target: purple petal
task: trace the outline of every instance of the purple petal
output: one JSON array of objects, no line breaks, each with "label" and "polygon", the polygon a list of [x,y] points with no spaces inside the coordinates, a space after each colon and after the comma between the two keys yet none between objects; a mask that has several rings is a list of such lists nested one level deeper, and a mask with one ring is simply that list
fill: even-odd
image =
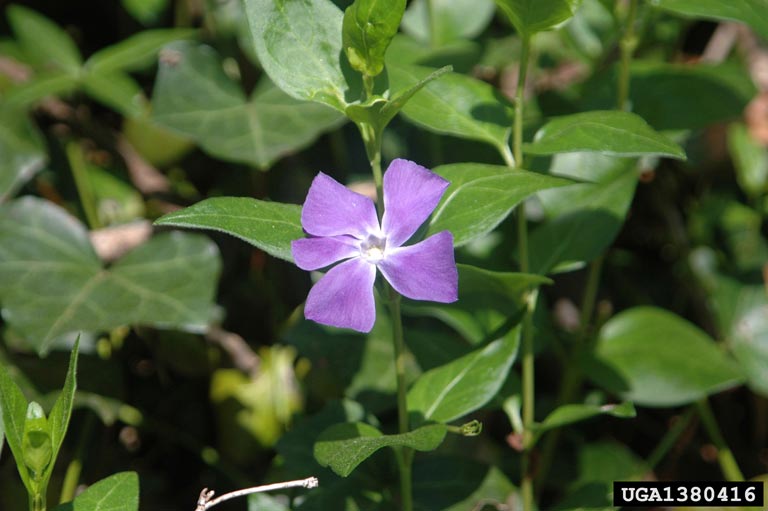
[{"label": "purple petal", "polygon": [[394,159],[388,168],[383,178],[384,200],[385,209],[382,229],[387,237],[388,246],[398,247],[408,240],[424,222],[436,207],[449,184],[449,182],[431,171],[411,161],[400,159]]},{"label": "purple petal", "polygon": [[322,324],[343,328],[348,328],[362,332],[369,332],[374,325],[376,313],[374,301],[373,288],[376,272],[376,266],[360,258],[355,258],[337,265],[326,273],[310,290],[305,307],[305,317]]},{"label": "purple petal", "polygon": [[449,231],[442,231],[417,244],[388,250],[383,261],[379,263],[378,268],[398,293],[411,299],[432,301],[446,303],[458,300],[458,273],[454,258],[453,237]]},{"label": "purple petal", "polygon": [[312,237],[295,240],[291,242],[291,250],[294,261],[299,268],[310,271],[326,267],[336,262],[359,254],[358,240],[348,236],[338,236],[336,237]]},{"label": "purple petal", "polygon": [[369,232],[378,231],[379,226],[375,206],[372,200],[348,189],[321,171],[314,179],[311,185],[302,209],[301,221],[304,229],[311,235],[320,236],[351,235],[362,239]]}]

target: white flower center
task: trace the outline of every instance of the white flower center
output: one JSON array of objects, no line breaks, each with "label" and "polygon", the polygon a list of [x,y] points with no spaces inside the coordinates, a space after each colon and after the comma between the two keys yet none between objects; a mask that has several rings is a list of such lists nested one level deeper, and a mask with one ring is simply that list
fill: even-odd
[{"label": "white flower center", "polygon": [[360,248],[361,256],[368,261],[375,264],[378,263],[384,259],[386,246],[386,237],[382,235],[370,234],[365,240],[360,243]]}]

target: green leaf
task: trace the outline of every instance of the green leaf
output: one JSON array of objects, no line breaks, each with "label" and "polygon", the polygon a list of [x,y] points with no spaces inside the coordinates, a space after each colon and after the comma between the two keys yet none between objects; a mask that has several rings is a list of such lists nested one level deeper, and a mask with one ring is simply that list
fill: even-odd
[{"label": "green leaf", "polygon": [[682,159],[686,159],[684,150],[666,137],[652,128],[639,116],[630,112],[616,111],[592,111],[560,117],[547,122],[536,134],[533,143],[524,145],[524,151],[530,154],[543,155],[572,152],[594,152],[615,156],[637,156],[654,155]]},{"label": "green leaf", "polygon": [[755,30],[762,37],[768,39],[768,3],[763,0],[730,0],[726,1],[718,0],[650,0],[651,5],[686,17],[733,21],[745,23]]},{"label": "green leaf", "polygon": [[24,427],[28,404],[26,398],[17,384],[11,379],[5,364],[0,362],[0,404],[3,426],[8,445],[15,460],[19,474],[27,490],[31,491],[31,482],[29,473],[24,462],[23,449]]},{"label": "green leaf", "polygon": [[159,51],[168,44],[176,40],[189,39],[195,36],[197,31],[193,29],[172,28],[174,29],[165,29],[145,30],[129,37],[115,44],[102,49],[91,55],[85,63],[85,68],[92,72],[109,73],[117,71],[127,72],[143,69],[156,63]]},{"label": "green leaf", "polygon": [[139,117],[145,114],[147,108],[147,104],[140,85],[130,76],[122,72],[107,72],[96,71],[83,74],[81,86],[93,98],[126,117]]},{"label": "green leaf", "polygon": [[343,112],[348,102],[346,96],[349,90],[341,64],[343,14],[331,0],[243,0],[250,25],[256,52],[264,69],[275,84],[291,96],[298,99],[323,103]]},{"label": "green leaf", "polygon": [[315,458],[322,466],[328,466],[337,474],[346,478],[359,464],[383,447],[405,447],[420,451],[431,451],[437,448],[442,442],[446,433],[446,427],[442,424],[428,424],[407,433],[392,435],[384,435],[377,429],[365,423],[345,423],[332,426],[322,433],[315,444],[314,451]]},{"label": "green leaf", "polygon": [[497,5],[505,14],[518,32],[524,37],[529,37],[538,32],[546,31],[567,20],[573,15],[580,0],[496,0]]},{"label": "green leaf", "polygon": [[507,167],[481,164],[463,163],[440,166],[432,169],[451,183],[431,218],[427,234],[430,235],[447,229],[454,235],[454,246],[461,246],[491,231],[509,215],[515,206],[527,197],[538,191],[571,184],[568,180],[542,174],[519,170],[513,170]]},{"label": "green leaf", "polygon": [[0,152],[3,156],[0,160],[0,204],[8,199],[24,184],[29,180],[45,165],[47,159],[42,137],[35,126],[24,113],[2,111],[0,115]]},{"label": "green leaf", "polygon": [[397,32],[405,9],[406,0],[355,0],[346,10],[343,17],[342,39],[345,53],[353,69],[365,75],[372,77],[376,76],[382,72],[384,65],[384,56],[392,39]]},{"label": "green leaf", "polygon": [[10,90],[4,99],[4,105],[10,109],[19,110],[25,110],[34,106],[42,100],[50,96],[57,96],[68,95],[77,89],[79,85],[78,76],[70,73],[58,71],[47,73],[42,73],[36,76],[31,80]]},{"label": "green leaf", "polygon": [[187,208],[166,215],[157,220],[154,224],[197,229],[209,229],[233,235],[261,249],[275,257],[292,262],[290,241],[305,237],[301,224],[301,206],[295,205],[264,201],[248,198],[223,197],[207,199]]},{"label": "green leaf", "polygon": [[597,364],[586,372],[602,385],[639,405],[653,407],[666,407],[677,406],[694,402],[706,396],[742,384],[744,376],[735,363],[701,330],[672,313],[652,307],[637,307],[624,311],[611,319],[601,328],[596,349]]},{"label": "green leaf", "polygon": [[448,304],[439,304],[427,302],[407,302],[405,309],[409,314],[426,314],[440,319],[455,329],[474,345],[494,339],[505,326],[510,330],[514,324],[508,325],[510,318],[514,318],[524,308],[524,297],[527,291],[543,284],[550,284],[550,280],[539,275],[507,272],[497,272],[458,263],[459,281],[459,298],[456,302]]},{"label": "green leaf", "polygon": [[248,496],[248,511],[291,511],[283,501],[266,493],[256,493]]},{"label": "green leaf", "polygon": [[439,422],[448,422],[464,416],[480,408],[493,398],[501,387],[516,357],[519,341],[519,330],[515,330],[516,334],[499,339],[456,360],[426,372],[419,377],[409,391],[407,399],[409,412],[417,415],[418,420],[431,420]]},{"label": "green leaf", "polygon": [[68,34],[55,23],[46,17],[31,9],[18,5],[13,5],[7,8],[8,19],[11,26],[24,51],[34,65],[45,68],[53,68],[65,70],[74,73],[78,71],[82,63],[80,54],[76,46]]},{"label": "green leaf", "polygon": [[743,191],[751,197],[756,197],[765,192],[768,185],[768,150],[751,136],[747,127],[742,123],[733,123],[728,130],[728,146],[734,165],[738,182]]},{"label": "green leaf", "polygon": [[121,0],[122,7],[132,16],[141,23],[145,25],[153,24],[159,20],[163,13],[167,8],[169,4],[169,0]]},{"label": "green leaf", "polygon": [[324,106],[293,99],[267,82],[255,90],[249,101],[240,87],[225,75],[218,57],[211,48],[191,42],[177,42],[165,47],[153,96],[153,117],[159,124],[197,140],[202,148],[214,156],[228,160],[247,163],[264,169],[280,157],[308,145],[321,133],[339,124],[343,119],[338,113]]},{"label": "green leaf", "polygon": [[[404,105],[402,111],[407,119],[420,126],[437,133],[456,136],[488,143],[501,152],[509,152],[508,143],[511,132],[511,105],[503,95],[491,85],[471,77],[455,73],[446,73],[441,79],[429,82]],[[399,64],[388,60],[387,67],[392,90],[406,89],[424,79],[434,71],[432,68]]]},{"label": "green leaf", "polygon": [[50,477],[55,462],[67,431],[70,419],[77,386],[77,367],[79,347],[79,336],[75,342],[71,354],[65,381],[61,391],[49,415],[48,420],[53,451],[52,462],[46,476]]},{"label": "green leaf", "polygon": [[403,30],[409,35],[423,44],[429,44],[439,47],[458,40],[471,39],[481,34],[491,21],[495,12],[495,5],[493,0],[414,0],[410,4],[402,20]]},{"label": "green leaf", "polygon": [[636,416],[636,410],[631,402],[626,402],[619,404],[596,405],[584,404],[569,404],[561,406],[552,411],[540,424],[536,425],[536,431],[539,433],[589,419],[601,415],[608,415],[621,418],[632,418]]},{"label": "green leaf", "polygon": [[49,425],[41,406],[37,402],[31,401],[28,406],[24,426],[24,434],[22,442],[23,460],[25,465],[29,471],[34,484],[44,488],[47,487],[48,478],[45,474],[52,465],[53,455],[53,450]]},{"label": "green leaf", "polygon": [[59,505],[52,511],[139,511],[139,480],[136,472],[121,472],[110,476],[97,482],[89,487],[71,502]]},{"label": "green leaf", "polygon": [[638,179],[635,160],[614,158],[592,153],[569,153],[557,155],[554,159],[551,171],[556,174],[593,181],[589,183],[580,183],[558,189],[540,192],[539,197],[550,219],[534,230],[529,237],[529,256],[533,272],[543,274],[572,269],[583,262],[592,260],[600,254],[611,244],[621,228],[632,200]]},{"label": "green leaf", "polygon": [[158,236],[130,252],[107,269],[101,263],[92,248],[85,227],[56,206],[40,199],[24,198],[0,207],[0,298],[3,304],[3,317],[42,354],[47,352],[54,338],[73,332],[108,330],[122,325],[139,324],[201,332],[206,329],[214,311],[212,305],[220,263],[216,246],[204,237],[174,233]]}]

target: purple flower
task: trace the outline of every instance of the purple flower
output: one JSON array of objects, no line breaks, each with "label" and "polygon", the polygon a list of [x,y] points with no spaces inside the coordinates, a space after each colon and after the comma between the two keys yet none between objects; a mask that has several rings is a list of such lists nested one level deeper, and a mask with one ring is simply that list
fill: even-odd
[{"label": "purple flower", "polygon": [[323,324],[366,332],[371,330],[375,321],[375,307],[373,289],[377,268],[398,293],[412,299],[449,303],[458,299],[458,275],[454,257],[452,233],[443,231],[413,245],[403,246],[435,209],[449,183],[441,177],[411,161],[396,159],[390,165],[383,178],[384,212],[381,227],[373,200],[350,190],[322,172],[315,177],[303,206],[301,219],[303,228],[311,236],[291,242],[292,254],[297,265],[304,270],[315,270],[343,261],[329,270],[310,290],[305,307],[306,318]]}]

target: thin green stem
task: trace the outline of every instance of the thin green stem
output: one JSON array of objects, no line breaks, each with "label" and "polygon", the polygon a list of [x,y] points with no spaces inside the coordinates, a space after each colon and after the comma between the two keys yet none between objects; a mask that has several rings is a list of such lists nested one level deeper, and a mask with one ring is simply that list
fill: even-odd
[{"label": "thin green stem", "polygon": [[47,507],[46,502],[46,488],[41,488],[35,493],[29,493],[29,507],[30,511],[46,511]]},{"label": "thin green stem", "polygon": [[429,36],[430,46],[434,48],[437,46],[437,23],[436,10],[434,4],[434,0],[427,0],[426,2],[428,22],[429,24]]},{"label": "thin green stem", "polygon": [[70,502],[74,499],[76,489],[78,484],[82,469],[85,450],[91,437],[96,417],[92,414],[87,414],[80,435],[74,456],[68,465],[62,485],[60,496],[60,503]]},{"label": "thin green stem", "polygon": [[513,150],[516,168],[523,168],[523,162],[522,144],[523,134],[524,102],[524,96],[530,48],[530,38],[523,35],[519,66],[518,81],[516,89],[515,106],[515,114],[513,132]]},{"label": "thin green stem", "polygon": [[638,44],[638,39],[635,33],[635,25],[638,7],[638,0],[630,0],[628,12],[625,21],[625,28],[623,36],[619,44],[621,57],[618,81],[617,106],[618,110],[629,110],[630,72],[630,64],[635,50]]},{"label": "thin green stem", "polygon": [[70,165],[75,184],[88,224],[91,229],[96,229],[101,227],[97,212],[96,201],[87,172],[87,167],[81,146],[75,142],[70,142],[66,148],[67,157]]},{"label": "thin green stem", "polygon": [[[646,461],[646,466],[648,470],[653,470],[667,454],[677,441],[680,436],[689,425],[696,411],[695,407],[690,407],[670,428],[656,447],[648,457]],[[637,474],[638,477],[644,474]]]},{"label": "thin green stem", "polygon": [[708,401],[706,397],[696,403],[696,407],[702,422],[711,440],[717,449],[718,453],[718,460],[722,473],[728,481],[745,481],[744,477],[735,459],[722,434]]}]

